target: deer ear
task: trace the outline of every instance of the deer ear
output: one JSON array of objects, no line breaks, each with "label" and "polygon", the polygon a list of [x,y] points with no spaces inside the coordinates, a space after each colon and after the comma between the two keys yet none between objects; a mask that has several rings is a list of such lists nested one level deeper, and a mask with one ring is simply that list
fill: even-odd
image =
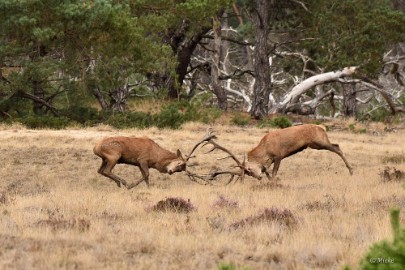
[{"label": "deer ear", "polygon": [[178,148],[177,151],[177,157],[180,158],[184,160],[184,159],[180,150]]}]

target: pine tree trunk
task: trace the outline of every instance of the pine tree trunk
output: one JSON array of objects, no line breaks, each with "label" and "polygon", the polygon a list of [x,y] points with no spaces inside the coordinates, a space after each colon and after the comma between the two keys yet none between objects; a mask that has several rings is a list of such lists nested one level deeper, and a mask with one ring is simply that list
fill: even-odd
[{"label": "pine tree trunk", "polygon": [[269,20],[269,9],[270,1],[266,0],[255,0],[255,6],[252,12],[253,19],[255,27],[255,35],[256,39],[255,44],[255,50],[254,54],[255,58],[254,68],[255,72],[255,82],[252,108],[250,114],[256,119],[261,119],[267,116],[269,108],[268,109],[269,101],[269,95],[271,91],[271,82],[267,40],[269,29],[268,18]]},{"label": "pine tree trunk", "polygon": [[352,85],[343,85],[343,112],[345,117],[356,117],[356,93],[355,89],[356,85],[354,84]]}]

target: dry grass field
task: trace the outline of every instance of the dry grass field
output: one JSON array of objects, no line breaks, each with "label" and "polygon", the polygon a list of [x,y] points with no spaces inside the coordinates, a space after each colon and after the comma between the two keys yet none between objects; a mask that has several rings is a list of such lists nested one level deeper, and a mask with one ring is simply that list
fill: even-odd
[{"label": "dry grass field", "polygon": [[[388,210],[394,206],[402,208],[401,219],[405,223],[405,194],[402,181],[384,181],[380,175],[387,165],[405,172],[405,162],[398,157],[405,157],[405,129],[400,129],[394,133],[383,132],[383,127],[367,127],[367,134],[353,133],[348,130],[327,132],[331,141],[339,144],[355,171],[352,177],[338,155],[327,151],[306,150],[282,161],[276,181],[270,183],[266,178],[261,181],[248,177],[242,182],[224,186],[226,179],[219,179],[211,185],[201,185],[189,180],[183,172],[168,176],[151,169],[149,190],[143,182],[133,189],[118,188],[115,183],[96,173],[102,161],[93,154],[92,148],[96,142],[107,136],[119,135],[134,136],[148,136],[164,147],[173,151],[179,148],[186,153],[204,134],[207,126],[200,124],[188,124],[179,130],[115,130],[108,127],[61,130],[30,130],[16,126],[0,128],[0,269],[217,269],[221,263],[232,263],[239,269],[339,269],[347,265],[355,268],[372,243],[392,237]],[[218,142],[242,157],[244,152],[254,147],[269,129],[247,128],[217,125],[213,127],[218,137]],[[224,153],[205,154],[199,149],[190,169],[201,173],[208,172],[214,167],[228,167],[232,162],[215,160]],[[114,172],[132,183],[140,177],[139,168],[127,165],[117,165]],[[157,203],[171,198],[182,198],[187,205],[174,211],[163,211]]]}]

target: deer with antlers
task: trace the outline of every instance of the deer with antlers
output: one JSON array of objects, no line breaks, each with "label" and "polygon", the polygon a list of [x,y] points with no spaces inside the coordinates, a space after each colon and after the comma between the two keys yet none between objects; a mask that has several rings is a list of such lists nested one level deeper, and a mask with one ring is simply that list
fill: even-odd
[{"label": "deer with antlers", "polygon": [[[187,163],[199,145],[210,140],[215,137],[212,133],[212,129],[208,129],[206,136],[194,146],[189,155],[184,157],[179,149],[174,153],[161,147],[154,141],[146,137],[124,137],[122,136],[105,138],[95,145],[93,150],[95,155],[99,156],[103,161],[97,173],[112,179],[120,188],[121,184],[130,189],[138,185],[144,180],[149,188],[149,169],[153,168],[157,170],[161,173],[167,173],[170,175],[177,172],[185,171],[189,177],[193,180],[196,175],[186,171]],[[130,184],[125,180],[112,173],[114,166],[121,163],[138,166],[142,174],[142,178],[134,183]]]},{"label": "deer with antlers", "polygon": [[[331,144],[328,138],[325,127],[320,125],[306,124],[305,125],[295,126],[283,129],[272,131],[263,137],[259,144],[247,153],[247,161],[245,157],[242,162],[229,150],[219,145],[211,139],[205,143],[213,145],[213,148],[206,153],[208,153],[217,149],[226,152],[236,163],[236,167],[241,169],[238,171],[218,171],[211,173],[210,178],[213,179],[217,176],[223,174],[229,174],[231,177],[228,184],[233,180],[236,175],[241,180],[246,174],[260,180],[264,172],[268,179],[274,178],[277,174],[281,161],[285,158],[295,154],[309,147],[310,148],[320,150],[328,150],[335,153],[341,157],[352,176],[353,170],[345,157],[338,144]],[[274,163],[271,178],[267,167]]]}]

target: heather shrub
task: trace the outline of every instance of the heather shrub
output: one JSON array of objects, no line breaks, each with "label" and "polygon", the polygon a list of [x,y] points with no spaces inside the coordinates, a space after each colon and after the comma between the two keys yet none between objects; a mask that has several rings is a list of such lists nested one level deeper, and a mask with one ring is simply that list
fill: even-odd
[{"label": "heather shrub", "polygon": [[190,200],[186,200],[182,198],[177,197],[173,198],[170,197],[160,201],[155,205],[151,207],[152,212],[153,211],[160,212],[171,212],[184,213],[188,213],[196,210],[196,209],[190,202]]},{"label": "heather shrub", "polygon": [[220,195],[217,200],[213,203],[212,207],[214,208],[221,209],[239,209],[239,203],[236,201],[235,201],[225,198],[225,196],[221,195]]},{"label": "heather shrub", "polygon": [[380,176],[382,182],[401,181],[405,179],[405,172],[394,167],[388,167],[388,166],[383,169],[383,170],[379,172],[379,176]]}]

